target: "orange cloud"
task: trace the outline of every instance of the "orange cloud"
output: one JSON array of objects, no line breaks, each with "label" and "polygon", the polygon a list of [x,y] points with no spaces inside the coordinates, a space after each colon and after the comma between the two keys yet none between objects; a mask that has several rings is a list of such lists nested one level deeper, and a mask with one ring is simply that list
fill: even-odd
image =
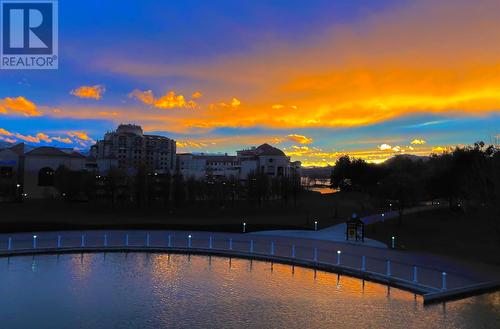
[{"label": "orange cloud", "polygon": [[14,143],[18,140],[12,138],[6,137],[4,137],[0,135],[0,140],[4,141],[8,143]]},{"label": "orange cloud", "polygon": [[38,133],[36,136],[36,137],[39,141],[43,141],[47,143],[53,142],[52,141],[52,140],[47,134],[43,133]]},{"label": "orange cloud", "polygon": [[[166,94],[158,98],[155,98],[151,90],[142,91],[135,89],[129,95],[129,97],[134,98],[148,105],[152,105],[157,108],[164,109],[182,108],[191,109],[196,108],[197,104],[192,100],[188,100],[182,95],[177,95],[174,91],[170,91]],[[200,95],[201,98],[201,92]]]},{"label": "orange cloud", "polygon": [[202,97],[203,96],[201,92],[197,91],[193,93],[192,96],[193,99],[197,99]]},{"label": "orange cloud", "polygon": [[73,142],[70,138],[54,137],[52,137],[53,140],[63,143],[68,144],[72,144]]},{"label": "orange cloud", "polygon": [[29,135],[25,135],[17,133],[15,133],[14,136],[18,139],[28,142],[35,143],[40,143],[40,139],[37,137]]},{"label": "orange cloud", "polygon": [[301,144],[309,144],[313,143],[313,139],[312,138],[297,134],[291,134],[287,136],[287,138],[290,142],[291,141]]},{"label": "orange cloud", "polygon": [[10,132],[2,128],[0,128],[0,135],[7,136],[12,136],[14,135]]},{"label": "orange cloud", "polygon": [[231,102],[231,106],[233,107],[237,107],[241,105],[241,101],[236,98],[232,98]]},{"label": "orange cloud", "polygon": [[77,144],[86,147],[91,143],[96,142],[86,134],[88,133],[78,131],[74,132],[68,132],[67,135],[71,137],[49,136],[48,134],[41,132],[37,133],[35,136],[22,134],[21,133],[13,132],[8,131],[0,127],[0,139],[8,142],[13,143],[19,140],[25,141],[25,142],[38,144],[42,142],[51,143],[55,141],[66,144]]},{"label": "orange cloud", "polygon": [[144,103],[144,104],[151,105],[154,103],[154,96],[152,91],[151,90],[143,91],[136,89],[134,89],[129,95],[130,98],[134,98]]},{"label": "orange cloud", "polygon": [[80,98],[86,98],[91,99],[100,100],[105,92],[105,87],[101,85],[95,85],[93,86],[82,86],[71,91],[70,94]]},{"label": "orange cloud", "polygon": [[201,142],[191,141],[183,140],[185,141],[180,140],[182,141],[176,141],[177,148],[181,148],[200,149],[208,146],[208,144]]},{"label": "orange cloud", "polygon": [[[207,82],[203,88],[211,95],[234,94],[245,99],[245,107],[240,109],[237,117],[226,112],[205,114],[200,121],[188,116],[185,120],[186,127],[202,124],[209,127],[242,127],[259,126],[275,128],[320,127],[351,127],[375,124],[407,115],[436,114],[453,117],[459,115],[482,116],[500,112],[500,44],[497,39],[500,34],[500,2],[496,0],[483,0],[479,6],[473,1],[458,0],[448,1],[421,0],[404,4],[393,9],[378,12],[364,18],[362,23],[351,27],[345,24],[333,26],[318,34],[306,44],[269,43],[244,54],[224,56],[208,62],[189,63],[175,66],[116,59],[105,63],[112,72],[136,76],[158,77],[176,75]],[[280,115],[269,111],[269,107],[280,110]],[[286,107],[282,104],[294,104],[295,109]]]},{"label": "orange cloud", "polygon": [[5,114],[21,114],[25,116],[39,116],[43,114],[38,110],[36,105],[24,97],[20,96],[19,97],[13,98],[7,97],[3,99],[0,99],[0,113]]},{"label": "orange cloud", "polygon": [[411,144],[414,145],[421,145],[426,144],[426,141],[422,139],[415,139],[411,141]]},{"label": "orange cloud", "polygon": [[71,137],[73,137],[79,139],[83,141],[95,141],[90,137],[89,137],[87,133],[82,131],[74,131],[66,133]]},{"label": "orange cloud", "polygon": [[118,116],[118,112],[112,111],[114,112],[100,111],[102,112],[98,112],[99,117],[100,116],[107,117],[113,117]]}]

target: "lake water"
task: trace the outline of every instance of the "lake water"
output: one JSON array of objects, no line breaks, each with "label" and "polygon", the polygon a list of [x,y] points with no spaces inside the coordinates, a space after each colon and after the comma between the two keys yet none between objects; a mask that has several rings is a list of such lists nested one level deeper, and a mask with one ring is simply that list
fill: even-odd
[{"label": "lake water", "polygon": [[407,292],[377,284],[366,282],[364,288],[361,280],[318,271],[315,279],[313,270],[297,268],[292,272],[292,266],[253,261],[213,257],[138,253],[80,254],[26,256],[0,259],[0,328],[12,329],[19,328],[196,328],[433,328],[497,328],[500,321],[500,292],[457,301],[424,307],[421,298]]}]

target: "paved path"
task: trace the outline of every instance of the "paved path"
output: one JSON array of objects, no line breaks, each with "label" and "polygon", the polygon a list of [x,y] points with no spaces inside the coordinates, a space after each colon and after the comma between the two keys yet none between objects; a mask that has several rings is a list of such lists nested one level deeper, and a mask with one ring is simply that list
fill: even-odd
[{"label": "paved path", "polygon": [[[129,230],[125,231],[73,231],[0,234],[0,256],[39,253],[98,251],[134,251],[187,252],[226,255],[275,261],[311,267],[360,277],[377,282],[382,282],[422,294],[440,292],[442,287],[442,272],[446,272],[446,288],[449,290],[492,281],[500,277],[498,271],[479,271],[474,267],[461,264],[441,257],[401,251],[385,248],[376,248],[333,241],[284,236],[271,236],[260,234],[255,234],[185,231],[150,231]],[[414,278],[414,266],[418,268],[417,282],[413,282]],[[387,261],[390,261],[389,270]]]},{"label": "paved path", "polygon": [[[346,241],[345,237],[346,229],[346,223],[341,223],[317,231],[309,230],[275,230],[255,232],[254,234],[274,236],[281,236],[303,238],[342,242],[350,244],[355,244],[364,245],[372,247],[387,248],[386,244],[376,240],[366,238],[364,242],[358,241]],[[383,213],[370,215],[360,219],[367,225],[379,222],[383,222],[385,220],[398,217],[399,215],[398,211],[389,211]],[[433,205],[431,206],[421,206],[408,209],[404,211],[404,215],[420,212],[432,210],[444,205]]]}]

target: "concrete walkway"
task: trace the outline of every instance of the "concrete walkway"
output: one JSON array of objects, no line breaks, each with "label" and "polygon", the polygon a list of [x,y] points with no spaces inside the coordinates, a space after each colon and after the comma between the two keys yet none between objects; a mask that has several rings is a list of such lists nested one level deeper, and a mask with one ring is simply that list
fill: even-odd
[{"label": "concrete walkway", "polygon": [[[380,248],[388,248],[386,244],[376,240],[366,238],[364,242],[360,241],[351,241],[353,240],[346,241],[346,223],[341,223],[317,231],[311,230],[275,230],[255,232],[253,234],[302,238],[315,239],[320,240],[341,242],[351,244],[362,245]],[[365,225],[369,225],[374,223],[381,222],[388,219],[396,218],[400,215],[398,211],[389,211],[383,213],[371,215],[361,218]],[[445,206],[443,205],[431,205],[427,206],[420,206],[404,210],[405,215],[413,213],[422,212],[436,209]]]},{"label": "concrete walkway", "polygon": [[394,250],[386,248],[375,248],[363,245],[348,244],[341,242],[285,236],[271,236],[263,234],[255,234],[184,231],[149,231],[129,230],[125,231],[73,231],[0,234],[0,257],[42,253],[114,251],[177,252],[229,256],[264,260],[298,265],[348,275],[394,286],[424,295],[433,293],[439,299],[444,292],[449,299],[457,296],[452,292],[461,289],[459,293],[474,291],[471,287],[489,287],[497,285],[498,271],[479,271],[472,266],[467,266],[441,257]]}]

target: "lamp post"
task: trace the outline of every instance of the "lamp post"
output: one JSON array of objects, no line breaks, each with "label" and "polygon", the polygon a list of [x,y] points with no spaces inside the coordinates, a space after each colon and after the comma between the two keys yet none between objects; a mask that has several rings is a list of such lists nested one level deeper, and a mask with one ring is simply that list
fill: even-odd
[{"label": "lamp post", "polygon": [[243,222],[243,233],[247,232],[246,231],[246,222]]},{"label": "lamp post", "polygon": [[318,229],[318,222],[316,219],[314,222],[314,230],[317,231]]},{"label": "lamp post", "polygon": [[391,238],[391,244],[393,250],[395,247],[395,238],[393,235]]},{"label": "lamp post", "polygon": [[337,265],[340,265],[341,263],[341,252],[339,249],[337,252]]},{"label": "lamp post", "polygon": [[33,249],[36,249],[37,247],[37,241],[36,243],[37,236],[35,235],[33,235]]}]

